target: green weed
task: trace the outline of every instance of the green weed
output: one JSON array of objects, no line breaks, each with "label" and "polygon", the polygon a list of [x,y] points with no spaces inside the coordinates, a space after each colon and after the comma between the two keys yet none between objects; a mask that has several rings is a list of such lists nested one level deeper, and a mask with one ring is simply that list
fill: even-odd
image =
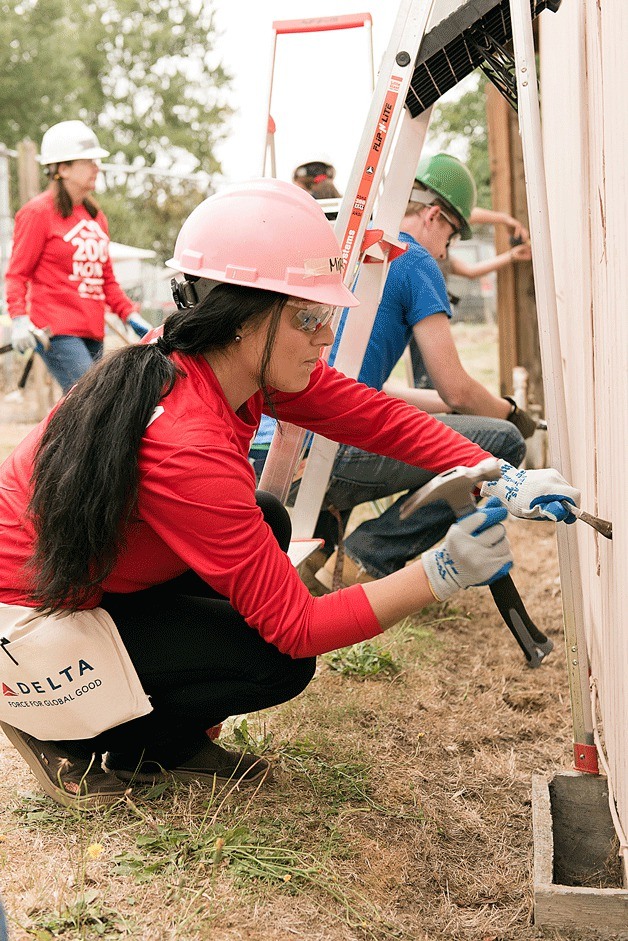
[{"label": "green weed", "polygon": [[153,824],[151,830],[136,837],[135,848],[117,854],[113,860],[119,872],[131,875],[139,882],[149,881],[156,873],[167,874],[190,872],[197,874],[214,866],[219,866],[225,857],[231,856],[239,847],[248,843],[250,839],[249,828],[242,822],[228,829],[222,824],[207,825],[205,816],[199,827],[183,829],[164,823]]},{"label": "green weed", "polygon": [[241,750],[258,754],[262,754],[271,749],[273,738],[272,733],[267,731],[265,721],[258,722],[258,729],[256,730],[251,726],[247,717],[243,717],[240,721],[234,724],[231,730],[231,736],[236,746]]},{"label": "green weed", "polygon": [[13,809],[12,813],[19,818],[21,823],[27,827],[31,827],[39,831],[44,830],[51,830],[58,831],[69,824],[73,825],[72,819],[68,817],[68,810],[53,802],[43,794],[32,792],[22,792],[20,795],[21,803]]},{"label": "green weed", "polygon": [[[324,898],[328,917],[341,920],[353,927],[360,927],[373,937],[372,926],[379,921],[376,909],[369,900],[352,890],[350,894],[330,871],[324,857],[320,857],[311,851],[288,845],[284,840],[274,844],[265,840],[260,833],[256,837],[243,822],[227,830],[217,824],[194,833],[162,823],[152,831],[136,837],[135,849],[118,854],[114,861],[120,873],[133,876],[138,882],[146,882],[158,875],[173,881],[193,872],[195,882],[206,899],[208,887],[219,873],[227,875],[242,889],[258,889],[266,885],[293,895],[312,887]],[[340,915],[328,909],[330,899],[340,904]],[[387,926],[378,925],[379,933],[387,933]],[[328,847],[330,853],[335,842],[332,838]]]},{"label": "green weed", "polygon": [[346,648],[340,649],[327,654],[323,658],[329,667],[342,675],[360,678],[368,678],[380,675],[393,676],[400,672],[401,666],[389,650],[377,646],[370,642],[365,641]]},{"label": "green weed", "polygon": [[23,929],[38,941],[45,941],[59,937],[66,937],[70,939],[115,939],[134,935],[128,922],[102,902],[96,890],[86,890],[83,894],[76,897],[72,903],[54,912],[31,912],[31,925]]},{"label": "green weed", "polygon": [[285,744],[280,750],[279,759],[286,767],[300,775],[307,781],[316,796],[327,804],[329,811],[341,804],[350,801],[370,801],[369,794],[368,772],[365,765],[354,760],[350,761],[331,762],[318,753],[314,744],[308,738]]}]

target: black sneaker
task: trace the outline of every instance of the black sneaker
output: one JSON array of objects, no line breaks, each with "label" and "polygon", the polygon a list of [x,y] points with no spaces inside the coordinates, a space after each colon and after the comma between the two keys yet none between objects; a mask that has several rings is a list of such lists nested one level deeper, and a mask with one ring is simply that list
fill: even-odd
[{"label": "black sneaker", "polygon": [[89,759],[82,759],[69,756],[59,748],[55,742],[38,740],[27,733],[5,723],[0,723],[3,732],[25,760],[45,793],[58,803],[66,807],[87,808],[111,804],[123,798],[130,790],[129,786],[114,775],[101,769],[99,756],[94,755]]},{"label": "black sneaker", "polygon": [[176,768],[165,770],[157,762],[143,761],[134,771],[111,766],[109,753],[105,755],[104,767],[123,781],[150,785],[165,781],[169,778],[186,782],[194,781],[219,785],[230,784],[239,786],[257,784],[271,777],[271,768],[268,760],[250,753],[236,751],[223,748],[214,741],[208,740],[199,751],[189,759]]}]

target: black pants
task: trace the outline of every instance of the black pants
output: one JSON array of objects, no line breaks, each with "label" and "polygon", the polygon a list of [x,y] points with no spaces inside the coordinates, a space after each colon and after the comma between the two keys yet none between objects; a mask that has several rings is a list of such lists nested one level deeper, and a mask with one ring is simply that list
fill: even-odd
[{"label": "black pants", "polygon": [[[193,755],[206,740],[205,730],[232,715],[260,710],[295,698],[309,683],[315,671],[315,658],[293,659],[262,639],[224,598],[218,595],[191,570],[177,578],[144,591],[128,594],[105,594],[101,603],[114,620],[146,693],[151,697],[152,713],[102,733],[96,739],[64,742],[69,753],[81,756],[87,751],[111,752],[114,767],[134,769],[143,756],[171,768]],[[282,550],[288,550],[291,528],[287,511],[275,498],[258,490],[256,499]]]}]

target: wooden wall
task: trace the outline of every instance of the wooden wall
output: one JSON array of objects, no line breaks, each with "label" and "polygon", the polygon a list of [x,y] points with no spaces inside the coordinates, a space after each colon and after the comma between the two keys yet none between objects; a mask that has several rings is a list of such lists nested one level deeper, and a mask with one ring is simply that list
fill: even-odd
[{"label": "wooden wall", "polygon": [[580,571],[571,574],[582,581],[591,669],[600,689],[601,725],[622,827],[628,833],[628,482],[628,104],[628,18],[625,0],[565,0],[556,14],[543,14],[540,32],[541,93],[544,145],[561,338],[565,374],[570,448],[574,481],[583,491],[583,508],[613,522],[612,543],[579,522]]}]

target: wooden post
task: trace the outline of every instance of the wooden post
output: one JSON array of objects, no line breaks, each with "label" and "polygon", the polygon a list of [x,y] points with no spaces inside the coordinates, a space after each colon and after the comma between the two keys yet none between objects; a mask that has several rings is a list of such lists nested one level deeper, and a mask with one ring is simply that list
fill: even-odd
[{"label": "wooden post", "polygon": [[[541,413],[544,414],[544,396],[533,268],[531,263],[520,263],[513,266],[517,315],[517,364],[525,367],[528,373],[528,404],[533,403],[541,407]],[[517,115],[510,108],[511,161],[512,173],[512,215],[529,227],[529,221],[523,155]]]},{"label": "wooden post", "polygon": [[[495,211],[512,213],[511,145],[509,105],[493,85],[488,82],[486,96],[489,155],[491,171],[491,184],[492,206]],[[497,271],[497,308],[500,394],[504,395],[511,392],[513,368],[518,365],[517,351],[517,322],[514,269],[511,264]],[[494,226],[495,254],[500,254],[509,249],[509,236],[504,226]]]},{"label": "wooden post", "polygon": [[37,154],[35,143],[27,139],[18,143],[18,189],[20,206],[35,196],[40,192],[40,168],[36,158]]},{"label": "wooden post", "polygon": [[[528,399],[543,409],[544,403],[532,264],[520,263],[501,268],[497,273],[497,301],[499,344],[499,377],[501,394],[511,394],[513,386],[513,367],[524,366],[528,373]],[[492,200],[493,209],[509,213],[527,226],[528,218],[523,160],[517,115],[496,88],[489,83],[487,87],[487,114]],[[495,250],[498,255],[510,248],[509,232],[504,226],[495,226]]]},{"label": "wooden post", "polygon": [[[40,166],[37,161],[37,149],[33,141],[26,139],[18,143],[17,149],[18,153],[17,161],[18,167],[18,190],[20,206],[24,204],[40,192]],[[36,355],[33,364],[33,369],[29,381],[32,385],[34,395],[37,420],[42,420],[49,412],[55,401],[55,387],[40,357]]]}]

